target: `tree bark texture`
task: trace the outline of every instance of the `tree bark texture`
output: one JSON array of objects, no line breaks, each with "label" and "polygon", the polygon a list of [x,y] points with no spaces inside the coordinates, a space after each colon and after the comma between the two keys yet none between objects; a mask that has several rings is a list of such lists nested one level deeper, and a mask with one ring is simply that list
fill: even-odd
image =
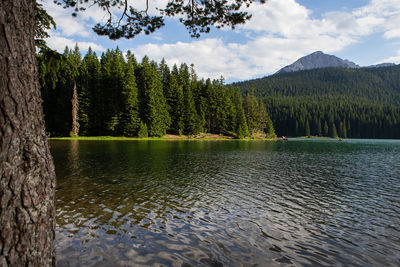
[{"label": "tree bark texture", "polygon": [[79,120],[78,113],[79,108],[78,95],[77,90],[76,81],[74,81],[73,88],[73,94],[71,102],[72,102],[72,136],[78,136],[79,131],[79,127],[78,118]]},{"label": "tree bark texture", "polygon": [[34,38],[34,0],[0,0],[0,266],[55,266],[55,251],[53,242],[55,237],[55,174],[53,162],[49,150],[43,118],[35,55]]}]

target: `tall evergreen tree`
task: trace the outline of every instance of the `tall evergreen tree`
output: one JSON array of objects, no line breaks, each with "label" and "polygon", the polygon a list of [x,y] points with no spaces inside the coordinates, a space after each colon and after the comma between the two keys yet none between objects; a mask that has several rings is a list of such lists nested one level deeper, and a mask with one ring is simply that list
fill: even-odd
[{"label": "tall evergreen tree", "polygon": [[125,71],[123,81],[122,97],[123,107],[119,128],[119,134],[126,136],[137,136],[138,132],[140,128],[141,121],[139,115],[139,111],[138,92],[135,79],[134,70],[135,66],[132,60],[128,61],[125,67]]},{"label": "tall evergreen tree", "polygon": [[104,105],[103,100],[104,102],[103,91],[101,86],[100,64],[99,60],[95,52],[89,47],[87,54],[84,57],[82,61],[82,72],[80,75],[81,86],[82,90],[80,96],[80,117],[81,121],[80,122],[84,134],[93,135],[100,135],[103,123],[101,113]]},{"label": "tall evergreen tree", "polygon": [[78,79],[81,62],[81,56],[80,54],[78,45],[76,44],[74,49],[72,53],[70,53],[68,58],[67,58],[71,67],[71,74],[73,81],[72,97],[71,101],[72,107],[71,113],[72,119],[71,136],[78,136],[79,132],[79,103],[78,96],[77,79]]},{"label": "tall evergreen tree", "polygon": [[244,104],[244,108],[246,116],[248,128],[249,128],[250,134],[252,134],[256,133],[259,129],[259,119],[258,108],[258,104],[257,100],[252,91],[249,91],[251,92],[247,94],[245,98]]},{"label": "tall evergreen tree", "polygon": [[243,102],[241,94],[239,90],[235,90],[234,99],[234,104],[236,108],[236,127],[235,131],[238,138],[243,138],[250,135],[249,134],[245,113],[243,106]]},{"label": "tall evergreen tree", "polygon": [[200,129],[198,116],[196,111],[193,93],[192,90],[192,84],[188,66],[185,64],[181,64],[179,71],[179,81],[182,86],[183,91],[184,109],[184,123],[185,127],[183,132],[188,135],[193,135],[199,133]]},{"label": "tall evergreen tree", "polygon": [[150,63],[148,58],[144,57],[142,61],[141,70],[140,68],[139,90],[141,98],[141,117],[147,125],[149,136],[164,136],[170,124],[170,119],[165,98],[163,92],[161,76],[157,68],[157,64],[153,62]]},{"label": "tall evergreen tree", "polygon": [[170,131],[179,135],[183,134],[185,126],[184,121],[184,99],[182,85],[178,82],[180,81],[178,68],[174,64],[172,71],[168,80],[168,84],[164,90],[168,108],[169,113],[171,117],[171,124]]}]

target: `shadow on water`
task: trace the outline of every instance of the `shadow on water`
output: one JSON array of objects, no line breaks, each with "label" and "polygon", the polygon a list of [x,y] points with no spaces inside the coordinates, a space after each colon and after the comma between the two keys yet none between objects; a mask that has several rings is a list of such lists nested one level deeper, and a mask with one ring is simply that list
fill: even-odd
[{"label": "shadow on water", "polygon": [[327,140],[294,140],[287,142],[242,141],[206,142],[124,141],[51,141],[51,150],[56,164],[57,180],[57,236],[58,266],[135,266],[142,265],[193,266],[294,265],[399,266],[400,262],[400,158],[400,141],[365,141],[353,140],[340,143]]}]

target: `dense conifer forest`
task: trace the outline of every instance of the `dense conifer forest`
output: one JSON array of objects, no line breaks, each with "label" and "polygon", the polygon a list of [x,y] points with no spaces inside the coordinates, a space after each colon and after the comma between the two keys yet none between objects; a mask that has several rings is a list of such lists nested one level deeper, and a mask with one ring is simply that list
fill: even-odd
[{"label": "dense conifer forest", "polygon": [[363,138],[400,138],[400,65],[390,67],[352,69],[336,68],[327,68],[296,72],[272,76],[233,84],[233,86],[240,88],[243,94],[253,91],[255,95],[263,99],[278,135],[297,136],[319,136]]},{"label": "dense conifer forest", "polygon": [[99,58],[90,48],[82,59],[78,46],[73,49],[65,48],[63,55],[50,50],[43,50],[37,54],[40,81],[47,132],[52,136],[101,136],[105,135],[135,137],[161,137],[167,133],[181,135],[196,135],[202,132],[222,134],[240,138],[258,135],[275,138],[274,128],[264,103],[257,98],[250,92],[244,96],[237,88],[223,86],[223,80],[198,79],[193,67],[186,64],[174,65],[171,70],[164,60],[158,64],[145,56],[140,63],[129,50],[125,56],[119,49],[105,51]]}]

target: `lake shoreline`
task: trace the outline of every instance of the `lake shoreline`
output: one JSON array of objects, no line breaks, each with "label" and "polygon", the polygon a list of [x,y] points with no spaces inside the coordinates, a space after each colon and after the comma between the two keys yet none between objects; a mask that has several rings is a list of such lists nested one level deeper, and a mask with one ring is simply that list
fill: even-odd
[{"label": "lake shoreline", "polygon": [[76,140],[99,141],[225,141],[229,140],[242,141],[259,141],[257,140],[266,141],[278,141],[282,138],[272,138],[258,137],[260,136],[249,138],[235,138],[231,136],[220,135],[214,134],[205,134],[196,136],[174,135],[168,134],[162,137],[146,137],[142,138],[136,137],[112,136],[88,136],[66,137],[49,137],[49,140]]}]

